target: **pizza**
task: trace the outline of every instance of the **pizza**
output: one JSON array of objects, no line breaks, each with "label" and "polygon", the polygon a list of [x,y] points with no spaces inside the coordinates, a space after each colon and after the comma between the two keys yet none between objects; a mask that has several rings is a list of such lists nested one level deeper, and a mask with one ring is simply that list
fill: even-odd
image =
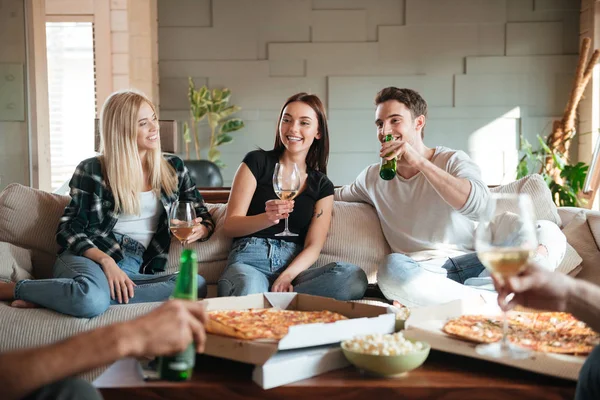
[{"label": "pizza", "polygon": [[205,328],[208,333],[242,339],[252,340],[261,339],[271,339],[278,340],[284,337],[288,333],[289,327],[296,325],[318,323],[331,323],[348,318],[340,314],[329,311],[306,311],[284,310],[269,308],[267,309],[231,310],[213,311],[208,312],[208,321]]},{"label": "pizza", "polygon": [[[516,345],[536,351],[551,353],[574,354],[589,354],[600,341],[600,335],[569,313],[555,312],[516,312],[508,314],[508,339]],[[463,315],[463,316],[449,320],[442,329],[447,334],[478,343],[493,343],[502,339],[502,319],[483,315]]]}]

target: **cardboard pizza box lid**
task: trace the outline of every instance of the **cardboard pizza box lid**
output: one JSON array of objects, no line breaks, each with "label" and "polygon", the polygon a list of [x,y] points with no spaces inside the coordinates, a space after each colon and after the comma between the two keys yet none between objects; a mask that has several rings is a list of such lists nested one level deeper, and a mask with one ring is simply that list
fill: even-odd
[{"label": "cardboard pizza box lid", "polygon": [[343,368],[350,365],[349,361],[345,357],[340,346],[334,345],[328,345],[304,349],[300,349],[281,351],[276,354],[268,360],[265,364],[255,366],[253,371],[252,378],[254,382],[264,389],[268,389],[290,383],[305,379],[333,370]]},{"label": "cardboard pizza box lid", "polygon": [[498,316],[501,312],[497,304],[488,302],[479,296],[467,299],[457,300],[442,305],[418,308],[413,309],[410,316],[406,322],[405,336],[414,339],[428,342],[433,349],[485,360],[539,373],[566,379],[577,380],[581,368],[586,358],[585,356],[579,356],[533,352],[533,357],[523,360],[514,360],[506,358],[499,359],[478,354],[474,348],[477,344],[449,336],[442,331],[444,324],[450,319],[466,314],[476,314]]},{"label": "cardboard pizza box lid", "polygon": [[295,293],[265,293],[246,296],[214,298],[204,300],[207,305],[207,310],[225,310],[257,308],[276,308],[292,310],[313,311],[329,310],[346,316],[350,319],[327,324],[311,324],[291,327],[288,334],[279,341],[267,340],[244,340],[221,336],[208,334],[205,350],[206,354],[262,366],[279,351],[312,347],[338,343],[343,340],[362,334],[381,333],[394,333],[395,315],[388,312],[387,308],[373,305],[340,301],[328,298]]}]

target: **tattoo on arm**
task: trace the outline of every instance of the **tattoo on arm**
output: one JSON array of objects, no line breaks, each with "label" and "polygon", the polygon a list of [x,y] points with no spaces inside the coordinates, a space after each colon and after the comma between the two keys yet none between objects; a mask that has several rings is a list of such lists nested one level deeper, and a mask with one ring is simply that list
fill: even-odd
[{"label": "tattoo on arm", "polygon": [[316,211],[315,211],[313,215],[313,218],[315,215],[317,219],[318,218],[323,214],[323,210],[322,208],[318,214]]}]

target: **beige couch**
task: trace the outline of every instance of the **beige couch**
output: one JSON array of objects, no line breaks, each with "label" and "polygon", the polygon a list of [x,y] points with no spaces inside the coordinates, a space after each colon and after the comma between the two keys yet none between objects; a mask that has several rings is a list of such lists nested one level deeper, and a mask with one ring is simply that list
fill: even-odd
[{"label": "beige couch", "polygon": [[[57,248],[54,235],[57,224],[69,197],[47,193],[12,183],[0,195],[0,279],[50,278]],[[154,303],[112,306],[103,315],[90,319],[79,319],[43,309],[20,310],[9,307],[7,303],[0,302],[0,351],[41,345],[57,341],[83,331],[118,321],[130,319],[147,312],[159,304]],[[370,282],[375,282],[377,266],[390,249],[383,236],[376,213],[371,206],[363,204],[335,202],[332,226],[318,263],[322,265],[337,260],[350,262],[362,267],[367,274]],[[579,265],[577,254],[573,252],[568,256],[572,265],[562,271],[600,284],[600,213],[576,208],[555,208],[549,199],[549,192],[541,179],[533,177],[495,190],[502,191],[523,191],[531,193],[540,200],[535,202],[539,218],[554,220],[564,231],[569,242],[584,261]],[[194,244],[199,256],[199,271],[210,283],[209,294],[214,295],[216,282],[225,265],[231,241],[223,235],[221,227],[225,209],[225,204],[207,204],[217,223],[215,234],[208,242]],[[168,273],[176,270],[181,247],[177,242],[173,242],[170,253]],[[97,370],[85,375],[89,378],[96,376],[101,370]]]}]

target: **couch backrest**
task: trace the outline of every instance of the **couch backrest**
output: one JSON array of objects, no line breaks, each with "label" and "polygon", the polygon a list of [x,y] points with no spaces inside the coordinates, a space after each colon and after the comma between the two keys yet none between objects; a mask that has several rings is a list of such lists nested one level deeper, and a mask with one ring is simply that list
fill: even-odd
[{"label": "couch backrest", "polygon": [[[360,203],[336,202],[334,202],[332,223],[325,244],[315,265],[322,266],[335,261],[347,262],[357,265],[365,271],[370,282],[376,282],[376,272],[384,257],[391,252],[390,248],[383,235],[377,214],[372,206]],[[216,223],[216,229],[211,239],[205,242],[191,244],[198,254],[199,266],[199,273],[206,279],[209,284],[216,283],[225,266],[231,245],[231,239],[225,236],[222,229],[227,204],[206,204]],[[167,272],[174,273],[177,269],[182,248],[178,243],[173,242],[169,254],[169,268]]]},{"label": "couch backrest", "polygon": [[[52,268],[58,249],[55,238],[56,228],[70,197],[52,194],[17,184],[10,184],[0,194],[0,242],[6,242],[32,250],[33,273],[36,278],[47,278],[52,276]],[[377,267],[386,255],[390,253],[390,249],[382,233],[378,217],[373,207],[366,204],[334,202],[332,225],[317,265],[323,265],[336,261],[350,262],[363,268],[367,274],[370,282],[375,282]],[[227,204],[206,204],[216,223],[216,229],[210,241],[192,244],[198,253],[199,271],[209,283],[216,283],[225,266],[231,245],[231,239],[225,236],[222,229]],[[174,238],[171,245],[167,272],[174,272],[178,269],[181,246]]]}]

